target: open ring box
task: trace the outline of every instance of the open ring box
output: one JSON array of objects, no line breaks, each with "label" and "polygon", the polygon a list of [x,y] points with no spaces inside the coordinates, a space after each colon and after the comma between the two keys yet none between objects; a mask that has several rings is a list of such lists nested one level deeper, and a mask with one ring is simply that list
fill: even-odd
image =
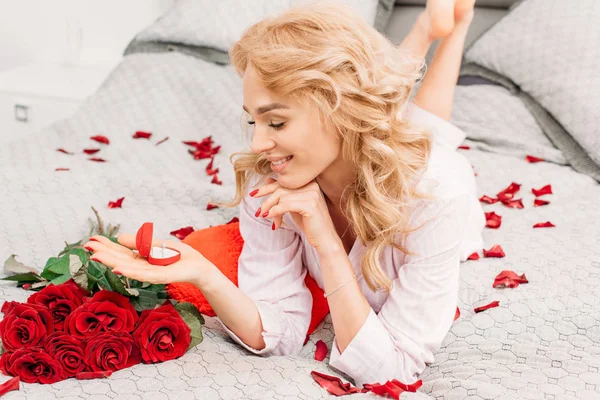
[{"label": "open ring box", "polygon": [[175,249],[167,247],[163,243],[163,247],[156,246],[152,246],[153,228],[153,222],[145,222],[138,231],[136,237],[136,245],[138,253],[143,257],[147,259],[148,263],[155,265],[159,265],[163,266],[171,264],[179,260],[181,256],[180,252]]}]

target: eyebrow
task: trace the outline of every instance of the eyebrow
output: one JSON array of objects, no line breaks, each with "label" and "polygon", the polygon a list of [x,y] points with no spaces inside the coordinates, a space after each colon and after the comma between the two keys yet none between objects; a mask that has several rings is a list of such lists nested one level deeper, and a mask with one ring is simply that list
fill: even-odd
[{"label": "eyebrow", "polygon": [[[263,114],[269,111],[271,111],[275,109],[287,109],[291,108],[286,105],[279,103],[270,103],[272,104],[265,105],[257,108],[256,110],[256,114],[259,115]],[[248,113],[250,113],[245,105],[243,105],[243,109]]]}]

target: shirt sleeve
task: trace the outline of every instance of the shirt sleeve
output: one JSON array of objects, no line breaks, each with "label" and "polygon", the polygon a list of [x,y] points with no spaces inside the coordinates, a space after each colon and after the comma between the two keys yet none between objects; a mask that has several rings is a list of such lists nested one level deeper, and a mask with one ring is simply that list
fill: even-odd
[{"label": "shirt sleeve", "polygon": [[412,99],[408,104],[405,110],[405,118],[417,124],[432,130],[436,141],[449,149],[456,150],[461,143],[465,140],[467,136],[465,132],[449,121],[442,118],[437,115],[426,110],[417,105]]},{"label": "shirt sleeve", "polygon": [[[312,296],[304,281],[307,271],[302,262],[302,242],[300,236],[294,231],[284,226],[275,230],[271,229],[272,220],[254,216],[266,197],[252,198],[247,193],[240,206],[240,231],[244,244],[238,262],[238,287],[253,300],[259,312],[263,327],[262,335],[267,347],[257,350],[247,345],[217,317],[217,319],[233,340],[251,352],[262,356],[281,355],[294,355],[299,353],[303,345],[311,318]],[[284,219],[285,225],[290,226],[290,222],[285,220],[290,214],[285,214]]]},{"label": "shirt sleeve", "polygon": [[365,383],[383,383],[394,378],[406,384],[414,383],[427,364],[434,361],[434,354],[440,347],[453,322],[457,304],[459,280],[459,253],[464,231],[463,222],[468,210],[468,194],[450,199],[429,201],[411,215],[411,227],[423,225],[417,230],[408,234],[402,244],[408,251],[418,254],[401,257],[405,254],[394,248],[392,259],[398,272],[389,295],[378,314],[371,310],[363,326],[341,354],[334,339],[329,364],[354,379],[356,386],[361,387]]}]

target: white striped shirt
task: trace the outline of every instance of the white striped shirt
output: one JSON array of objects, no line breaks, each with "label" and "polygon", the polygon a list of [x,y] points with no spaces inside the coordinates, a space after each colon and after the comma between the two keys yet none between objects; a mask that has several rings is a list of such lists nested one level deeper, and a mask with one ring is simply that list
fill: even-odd
[{"label": "white striped shirt", "polygon": [[[421,229],[407,235],[402,244],[410,251],[418,254],[409,256],[389,245],[383,252],[381,266],[393,283],[391,291],[371,291],[363,278],[359,264],[365,249],[358,237],[348,255],[363,294],[372,307],[364,324],[341,355],[334,340],[329,364],[354,379],[356,386],[395,379],[408,384],[415,382],[427,364],[434,361],[434,356],[451,326],[456,310],[459,281],[459,264],[472,253],[483,248],[482,231],[485,225],[485,216],[477,197],[473,170],[465,157],[455,150],[466,137],[464,132],[449,122],[411,103],[405,110],[409,119],[432,129],[435,139],[429,165],[417,188],[436,195],[438,200],[420,200],[410,219],[411,228],[429,220]],[[245,242],[238,263],[238,283],[241,290],[254,300],[262,320],[265,349],[257,350],[245,344],[217,318],[232,339],[251,352],[262,356],[298,354],[302,348],[311,317],[312,297],[304,282],[307,271],[320,287],[324,287],[317,253],[288,213],[283,216],[285,226],[272,231],[271,220],[254,216],[265,198],[253,198],[246,195],[240,206],[240,232]]]}]

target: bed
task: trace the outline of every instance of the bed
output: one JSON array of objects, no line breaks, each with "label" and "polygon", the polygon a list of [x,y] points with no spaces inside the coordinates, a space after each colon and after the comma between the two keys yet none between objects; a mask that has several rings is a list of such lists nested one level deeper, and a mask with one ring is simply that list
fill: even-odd
[{"label": "bed", "polygon": [[[524,209],[509,208],[500,203],[482,205],[487,213],[493,211],[503,216],[501,228],[484,230],[485,249],[499,243],[507,254],[506,258],[486,258],[462,262],[459,298],[460,318],[455,321],[434,361],[422,374],[423,385],[417,393],[402,393],[402,399],[595,399],[600,397],[600,212],[600,185],[592,175],[574,170],[564,150],[558,148],[514,91],[488,78],[472,79],[476,74],[464,74],[457,91],[451,120],[468,134],[467,149],[458,149],[473,164],[479,195],[493,196],[513,182],[520,182]],[[175,49],[171,51],[133,51],[127,54],[94,95],[88,98],[76,114],[28,137],[11,140],[0,148],[0,260],[16,254],[20,262],[42,269],[46,260],[60,251],[64,245],[86,235],[94,206],[106,222],[120,225],[120,231],[134,233],[143,222],[154,221],[156,237],[168,238],[170,231],[189,225],[197,229],[227,222],[236,215],[236,209],[205,209],[209,201],[227,201],[234,193],[234,178],[227,156],[247,145],[240,127],[241,82],[230,65],[216,64]],[[50,385],[22,384],[20,391],[7,394],[6,399],[243,399],[316,399],[332,397],[312,380],[311,369],[348,379],[313,357],[316,341],[323,340],[331,349],[333,330],[329,315],[297,356],[262,358],[248,353],[232,341],[213,318],[206,318],[203,342],[177,360],[154,365],[138,365],[113,373],[110,378],[85,381],[70,379]],[[214,162],[223,185],[212,184],[204,169],[208,160],[193,160],[183,140],[199,140],[210,135],[221,149]],[[55,150],[59,148],[73,151],[98,146],[88,138],[102,134],[112,141],[100,151],[106,162],[90,162],[83,154],[67,155]],[[527,276],[530,282],[513,289],[491,288],[495,277],[502,269],[512,269]],[[24,301],[30,293],[0,280],[0,300]],[[551,204],[534,208],[531,188],[539,188],[550,183],[555,194],[543,196]],[[134,132],[142,130],[154,133],[151,141],[130,138]],[[476,314],[474,308],[498,300],[501,306]],[[107,202],[125,196],[122,208],[107,209]],[[532,229],[534,223],[552,221],[554,228]],[[415,5],[396,5],[394,18]],[[547,162],[528,163],[524,155],[543,157]],[[371,394],[356,394],[353,398],[377,398]],[[158,146],[154,143],[168,135],[169,139]]]}]

